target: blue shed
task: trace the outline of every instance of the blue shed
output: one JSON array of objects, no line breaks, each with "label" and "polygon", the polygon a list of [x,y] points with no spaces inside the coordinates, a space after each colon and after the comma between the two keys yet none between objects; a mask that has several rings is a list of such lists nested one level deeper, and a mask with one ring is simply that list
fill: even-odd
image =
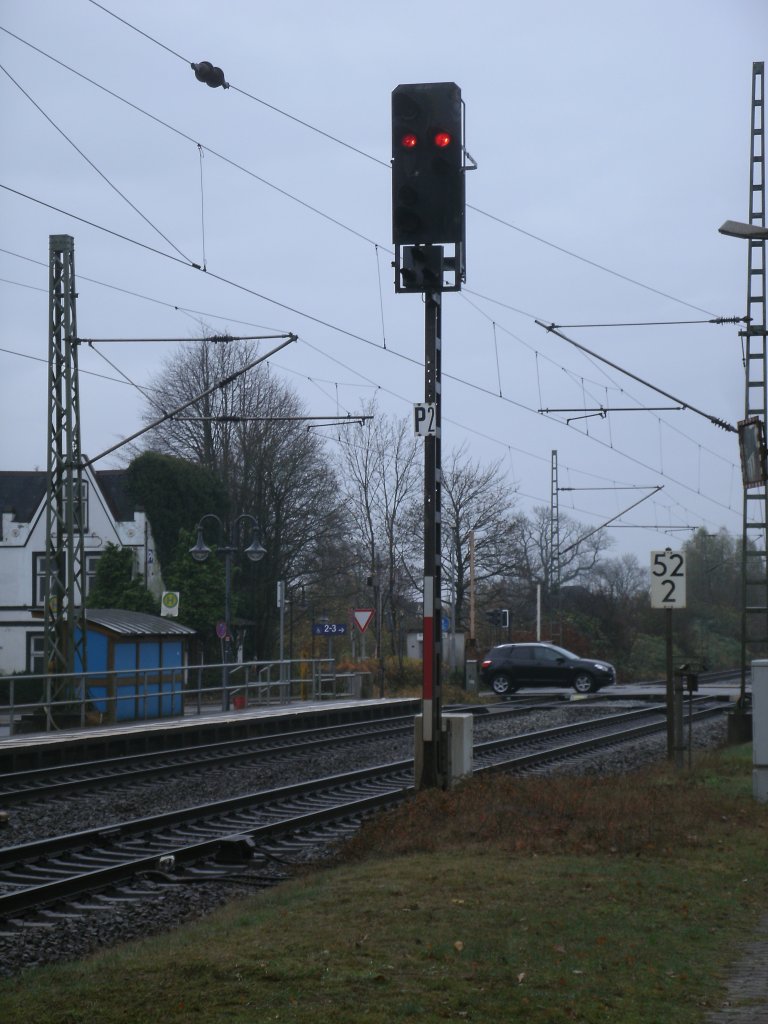
[{"label": "blue shed", "polygon": [[[118,609],[86,609],[86,687],[92,706],[106,721],[146,720],[183,714],[183,691],[187,657],[187,642],[196,631],[169,618]],[[77,664],[76,670],[81,672],[83,665]]]}]

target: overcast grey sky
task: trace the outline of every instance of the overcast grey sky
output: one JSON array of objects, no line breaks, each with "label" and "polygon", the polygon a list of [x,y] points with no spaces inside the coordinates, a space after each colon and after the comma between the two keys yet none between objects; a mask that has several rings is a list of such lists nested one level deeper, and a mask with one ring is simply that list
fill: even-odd
[{"label": "overcast grey sky", "polygon": [[[690,535],[663,527],[742,528],[737,438],[689,411],[632,411],[575,420],[539,409],[660,406],[674,404],[538,327],[534,319],[565,324],[703,320],[746,313],[746,244],[717,234],[723,219],[747,220],[751,66],[768,51],[768,4],[763,0],[572,0],[362,3],[357,0],[255,2],[5,0],[0,9],[0,111],[3,145],[0,198],[0,429],[3,469],[43,468],[46,457],[47,258],[49,234],[75,236],[79,335],[88,338],[190,337],[200,316],[217,332],[293,331],[300,339],[274,359],[273,366],[301,394],[310,413],[356,412],[375,393],[382,410],[403,417],[423,396],[423,317],[420,296],[394,295],[390,262],[390,93],[399,82],[456,81],[466,102],[467,146],[479,168],[468,176],[467,285],[443,300],[444,451],[464,445],[480,463],[499,459],[525,510],[550,501],[551,451],[558,451],[561,511],[595,527],[661,484],[664,489],[619,520],[638,529],[612,529],[614,555],[677,545]],[[704,411],[734,424],[743,416],[744,383],[738,327],[691,325],[565,329],[579,343]],[[138,429],[142,397],[103,357],[136,384],[148,385],[171,350],[168,345],[126,344],[81,348],[83,449],[92,456]],[[233,88],[213,90],[195,80],[189,61],[219,64]],[[331,456],[339,445],[328,430]]]}]

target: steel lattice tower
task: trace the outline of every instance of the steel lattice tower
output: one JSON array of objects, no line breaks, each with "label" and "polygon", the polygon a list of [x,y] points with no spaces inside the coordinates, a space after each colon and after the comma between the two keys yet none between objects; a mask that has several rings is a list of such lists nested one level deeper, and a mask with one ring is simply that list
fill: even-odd
[{"label": "steel lattice tower", "polygon": [[[768,553],[766,541],[766,529],[768,522],[768,489],[764,483],[761,487],[744,488],[742,554],[741,703],[744,699],[748,658],[766,656],[768,641]],[[758,416],[765,425],[768,416],[768,385],[766,371],[766,239],[748,239],[747,327],[742,332],[745,368],[745,419]],[[752,80],[749,217],[750,225],[765,227],[764,62],[754,62]]]},{"label": "steel lattice tower", "polygon": [[54,235],[49,238],[49,322],[48,437],[44,623],[45,664],[47,673],[69,673],[85,669],[84,590],[83,482],[80,431],[74,256],[74,239],[67,235]]}]

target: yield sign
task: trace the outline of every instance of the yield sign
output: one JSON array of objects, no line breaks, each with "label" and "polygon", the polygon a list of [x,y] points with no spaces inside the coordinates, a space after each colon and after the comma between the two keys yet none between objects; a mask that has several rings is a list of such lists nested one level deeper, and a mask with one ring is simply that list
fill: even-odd
[{"label": "yield sign", "polygon": [[374,609],[370,608],[365,609],[353,609],[353,616],[356,624],[361,633],[365,631],[370,623],[374,615]]}]

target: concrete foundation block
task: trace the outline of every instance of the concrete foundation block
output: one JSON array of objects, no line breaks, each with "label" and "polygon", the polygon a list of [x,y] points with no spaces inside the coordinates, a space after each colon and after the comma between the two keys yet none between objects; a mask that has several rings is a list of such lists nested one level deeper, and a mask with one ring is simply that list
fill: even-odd
[{"label": "concrete foundation block", "polygon": [[[473,764],[473,716],[469,714],[448,714],[441,715],[444,788],[450,788],[463,778],[472,774]],[[421,783],[423,768],[423,716],[418,714],[415,718],[414,745],[414,780],[417,788]]]},{"label": "concrete foundation block", "polygon": [[753,750],[753,796],[761,802],[768,802],[768,660],[757,660],[752,662],[751,672],[752,692],[752,728]]}]

